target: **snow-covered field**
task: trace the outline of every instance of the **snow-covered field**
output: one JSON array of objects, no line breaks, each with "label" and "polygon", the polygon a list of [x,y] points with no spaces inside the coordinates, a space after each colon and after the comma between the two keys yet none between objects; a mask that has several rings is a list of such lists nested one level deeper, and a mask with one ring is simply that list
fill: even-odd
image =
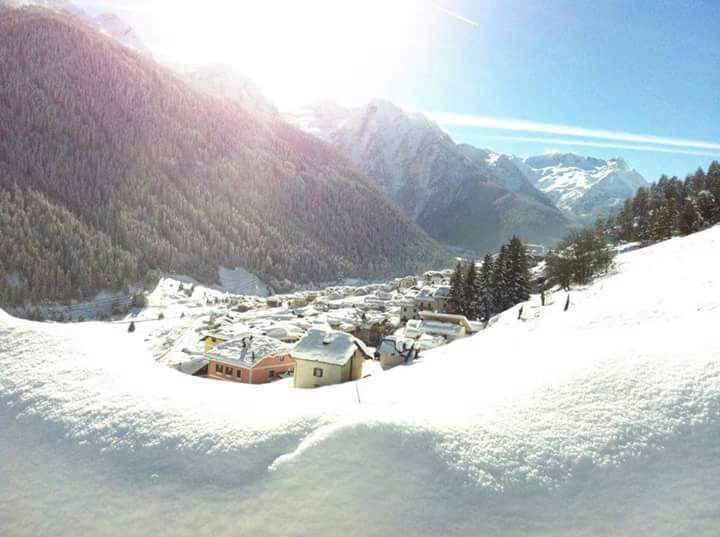
[{"label": "snow-covered field", "polygon": [[720,322],[720,227],[619,256],[616,273],[571,294],[571,308],[563,313],[565,293],[552,294],[543,309],[535,295],[524,307],[525,320],[517,321],[517,307],[477,335],[425,353],[421,361],[382,372],[376,368],[362,381],[307,391],[293,390],[287,381],[261,386],[224,383],[187,376],[156,362],[141,334],[128,334],[124,325],[97,323],[62,325],[31,323],[0,314],[0,535],[397,535],[591,535],[716,536],[720,531]]}]

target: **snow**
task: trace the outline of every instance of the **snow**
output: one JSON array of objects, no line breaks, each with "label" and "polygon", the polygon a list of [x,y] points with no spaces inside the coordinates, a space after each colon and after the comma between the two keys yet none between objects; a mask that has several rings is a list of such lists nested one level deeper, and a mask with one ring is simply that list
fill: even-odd
[{"label": "snow", "polygon": [[580,216],[605,211],[620,204],[628,197],[632,197],[639,188],[647,185],[646,180],[637,172],[631,169],[623,159],[618,157],[606,161],[590,157],[584,157],[572,154],[552,153],[527,158],[523,161],[525,165],[523,171],[536,185],[541,191],[548,195],[559,208],[575,213]]},{"label": "snow", "polygon": [[274,338],[260,335],[254,335],[240,340],[234,340],[218,345],[209,352],[208,356],[213,359],[243,367],[254,367],[258,362],[267,357],[285,355],[289,354],[292,347]]},{"label": "snow", "polygon": [[720,442],[720,341],[715,335],[720,322],[720,227],[619,255],[616,272],[585,288],[571,291],[571,308],[564,313],[565,292],[548,293],[545,308],[534,295],[524,306],[524,320],[517,321],[517,306],[476,335],[421,354],[421,360],[386,371],[370,366],[370,378],[314,390],[293,390],[289,378],[261,387],[191,377],[155,361],[141,333],[128,334],[125,326],[111,323],[41,324],[18,320],[0,312],[0,530],[3,535],[387,535],[520,535],[587,536],[594,535],[715,536],[720,525]]},{"label": "snow", "polygon": [[362,343],[351,335],[343,332],[313,328],[308,331],[295,347],[292,353],[294,358],[310,361],[332,364],[343,366],[351,359],[359,346],[367,355],[371,356]]}]

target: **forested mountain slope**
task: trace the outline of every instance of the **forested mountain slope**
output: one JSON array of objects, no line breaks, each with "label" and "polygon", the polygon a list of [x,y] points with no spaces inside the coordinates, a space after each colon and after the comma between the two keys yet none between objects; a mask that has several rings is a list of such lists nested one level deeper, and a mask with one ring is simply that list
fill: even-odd
[{"label": "forested mountain slope", "polygon": [[[376,187],[331,147],[280,120],[262,124],[238,104],[197,91],[170,71],[68,15],[35,8],[6,11],[0,15],[0,185],[4,202],[20,212],[31,206],[33,211],[54,214],[36,218],[30,228],[16,224],[27,220],[27,213],[3,218],[0,232],[7,244],[19,244],[33,234],[41,246],[0,258],[0,291],[12,286],[14,300],[42,300],[84,295],[98,290],[102,281],[113,286],[129,284],[154,269],[186,273],[206,282],[216,279],[219,266],[243,266],[274,283],[287,279],[297,282],[328,280],[343,276],[375,276],[414,271],[446,260],[445,252],[380,194]],[[80,228],[88,240],[71,248],[93,276],[93,284],[74,280],[71,263],[45,254],[59,244],[76,240]],[[98,263],[110,248],[124,262]],[[38,272],[48,279],[40,288],[35,284]],[[50,232],[39,227],[41,222],[54,222]]]}]

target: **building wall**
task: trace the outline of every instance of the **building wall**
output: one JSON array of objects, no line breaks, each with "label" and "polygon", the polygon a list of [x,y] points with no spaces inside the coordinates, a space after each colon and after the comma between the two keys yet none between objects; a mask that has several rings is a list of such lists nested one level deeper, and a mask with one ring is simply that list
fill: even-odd
[{"label": "building wall", "polygon": [[207,337],[205,340],[204,352],[206,353],[208,352],[216,346],[225,342],[226,342],[226,340],[214,337]]},{"label": "building wall", "polygon": [[[307,361],[295,358],[294,386],[297,388],[310,388],[340,383],[350,379],[350,361],[343,367],[337,365],[321,363],[313,361]],[[313,373],[315,368],[321,368],[323,371],[323,377],[315,377]]]},{"label": "building wall", "polygon": [[[257,384],[261,384],[273,381],[277,374],[284,373],[294,369],[295,365],[293,360],[290,355],[277,356],[267,357],[261,360],[252,368],[239,367],[212,359],[210,359],[208,366],[208,377],[223,380],[246,383]],[[222,368],[222,372],[217,371],[218,364]],[[270,371],[273,371],[273,377],[270,377]],[[240,377],[236,376],[239,369]]]}]

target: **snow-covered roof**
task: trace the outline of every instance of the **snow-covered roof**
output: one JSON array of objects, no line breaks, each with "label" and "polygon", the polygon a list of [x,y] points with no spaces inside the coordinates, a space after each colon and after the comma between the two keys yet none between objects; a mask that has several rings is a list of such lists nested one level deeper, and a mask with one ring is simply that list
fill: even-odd
[{"label": "snow-covered roof", "polygon": [[235,323],[233,324],[226,324],[216,329],[203,332],[202,339],[205,339],[209,337],[220,339],[224,341],[228,341],[241,338],[254,333],[255,331],[247,325],[243,323]]},{"label": "snow-covered roof", "polygon": [[463,325],[454,324],[452,323],[429,320],[409,320],[405,329],[405,335],[412,338],[417,337],[423,334],[438,335],[452,337],[457,337],[462,336],[465,329]]},{"label": "snow-covered roof", "polygon": [[359,347],[369,357],[369,351],[361,341],[347,333],[333,330],[314,329],[308,331],[296,345],[292,352],[293,358],[302,360],[319,362],[344,366]]},{"label": "snow-covered roof", "polygon": [[282,342],[275,338],[260,335],[257,335],[230,341],[217,346],[207,353],[208,358],[241,367],[252,368],[262,359],[271,356],[277,356],[290,354],[292,347],[287,344]]},{"label": "snow-covered roof", "polygon": [[449,296],[450,292],[450,287],[448,286],[439,286],[435,291],[433,295],[436,298],[446,298]]}]

